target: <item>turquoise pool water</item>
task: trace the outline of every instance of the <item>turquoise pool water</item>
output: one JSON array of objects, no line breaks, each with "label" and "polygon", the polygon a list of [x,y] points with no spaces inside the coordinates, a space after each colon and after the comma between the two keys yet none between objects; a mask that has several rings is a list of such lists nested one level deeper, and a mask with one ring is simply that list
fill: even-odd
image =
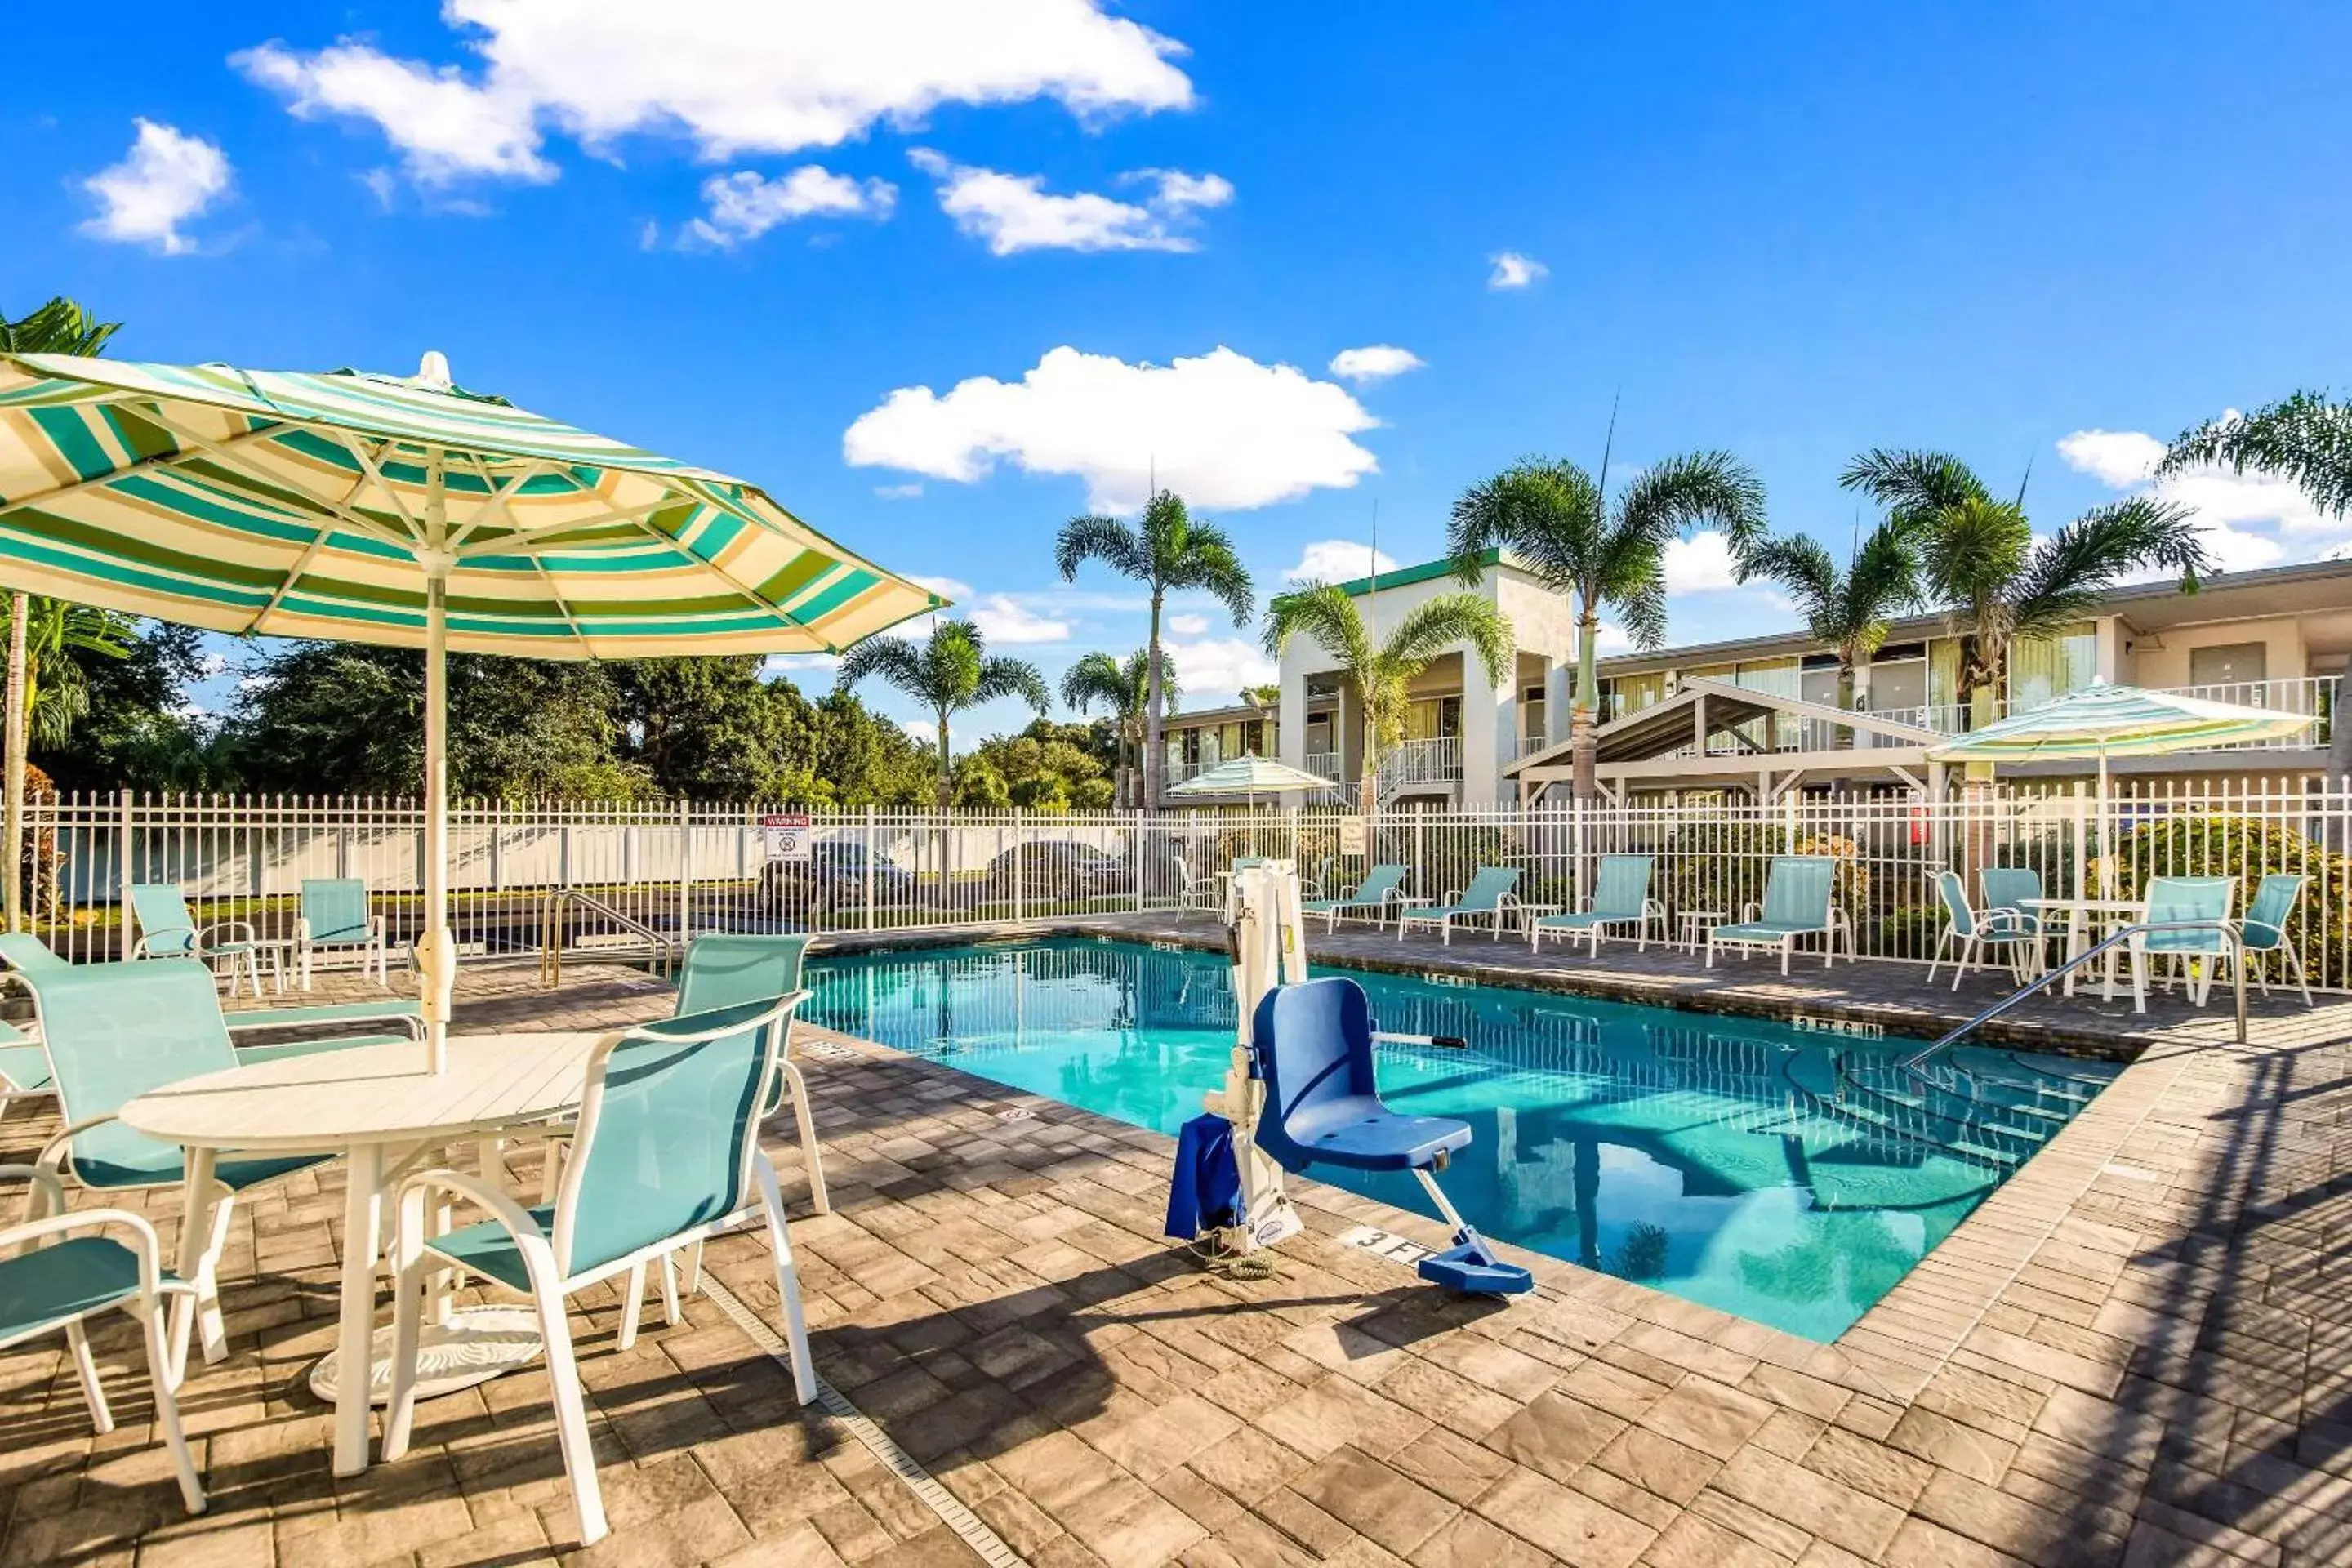
[{"label": "turquoise pool water", "polygon": [[[1397,1108],[1469,1121],[1475,1139],[1443,1179],[1463,1214],[1487,1234],[1821,1341],[1838,1336],[2120,1069],[2072,1058],[1964,1047],[1922,1078],[1898,1066],[1914,1041],[1858,1041],[1761,1022],[1360,972],[1383,1030],[1464,1037],[1470,1049],[1381,1049],[1381,1091]],[[1129,1123],[1172,1133],[1223,1081],[1235,1012],[1222,956],[1083,939],[813,961],[814,1018],[826,1025]],[[1317,1172],[1318,1176],[1420,1212],[1431,1212],[1412,1178]]]}]

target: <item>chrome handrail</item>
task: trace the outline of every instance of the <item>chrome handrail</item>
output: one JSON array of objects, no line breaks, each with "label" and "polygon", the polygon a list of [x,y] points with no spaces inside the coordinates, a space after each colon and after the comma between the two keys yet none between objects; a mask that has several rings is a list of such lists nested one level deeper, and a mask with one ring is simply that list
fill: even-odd
[{"label": "chrome handrail", "polygon": [[676,973],[678,942],[667,935],[588,893],[569,888],[551,890],[542,906],[541,987],[550,990],[560,984],[564,931],[561,917],[566,905],[578,905],[646,939],[660,974],[666,979]]},{"label": "chrome handrail", "polygon": [[2007,995],[1955,1029],[1902,1061],[1904,1069],[1915,1069],[1929,1058],[2035,993],[2043,990],[2118,943],[2137,935],[2168,931],[2219,931],[2230,945],[2234,992],[2236,1043],[2242,1045],[2248,1040],[2247,1005],[2242,934],[2233,921],[2200,921],[2137,923],[2115,931],[2093,946]]}]

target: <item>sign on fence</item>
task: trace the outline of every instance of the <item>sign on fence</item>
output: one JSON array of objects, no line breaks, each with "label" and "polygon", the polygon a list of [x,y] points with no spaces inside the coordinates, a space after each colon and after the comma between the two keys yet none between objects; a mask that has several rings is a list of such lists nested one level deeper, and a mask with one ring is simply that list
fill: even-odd
[{"label": "sign on fence", "polygon": [[1360,816],[1345,816],[1339,818],[1338,832],[1339,853],[1344,857],[1363,857],[1369,853],[1369,836],[1367,819]]},{"label": "sign on fence", "polygon": [[765,856],[771,860],[806,861],[811,858],[812,820],[807,814],[763,815],[759,821]]}]

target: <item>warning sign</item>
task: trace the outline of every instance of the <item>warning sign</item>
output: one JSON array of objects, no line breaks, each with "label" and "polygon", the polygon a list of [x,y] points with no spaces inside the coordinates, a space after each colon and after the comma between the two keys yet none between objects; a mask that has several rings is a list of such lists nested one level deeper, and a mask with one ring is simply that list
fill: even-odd
[{"label": "warning sign", "polygon": [[1368,826],[1366,818],[1360,816],[1347,816],[1339,818],[1338,824],[1339,853],[1348,857],[1361,857],[1368,853]]},{"label": "warning sign", "polygon": [[804,861],[811,859],[812,821],[806,814],[763,815],[760,819],[760,829],[766,858],[771,860]]}]

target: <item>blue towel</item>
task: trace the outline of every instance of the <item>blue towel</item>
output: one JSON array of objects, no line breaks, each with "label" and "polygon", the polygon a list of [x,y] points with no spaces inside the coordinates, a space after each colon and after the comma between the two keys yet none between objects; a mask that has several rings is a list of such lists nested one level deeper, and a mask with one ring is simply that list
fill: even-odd
[{"label": "blue towel", "polygon": [[1232,1125],[1222,1117],[1205,1113],[1183,1124],[1180,1132],[1165,1227],[1168,1236],[1189,1243],[1204,1230],[1239,1223],[1240,1175],[1234,1152]]}]

